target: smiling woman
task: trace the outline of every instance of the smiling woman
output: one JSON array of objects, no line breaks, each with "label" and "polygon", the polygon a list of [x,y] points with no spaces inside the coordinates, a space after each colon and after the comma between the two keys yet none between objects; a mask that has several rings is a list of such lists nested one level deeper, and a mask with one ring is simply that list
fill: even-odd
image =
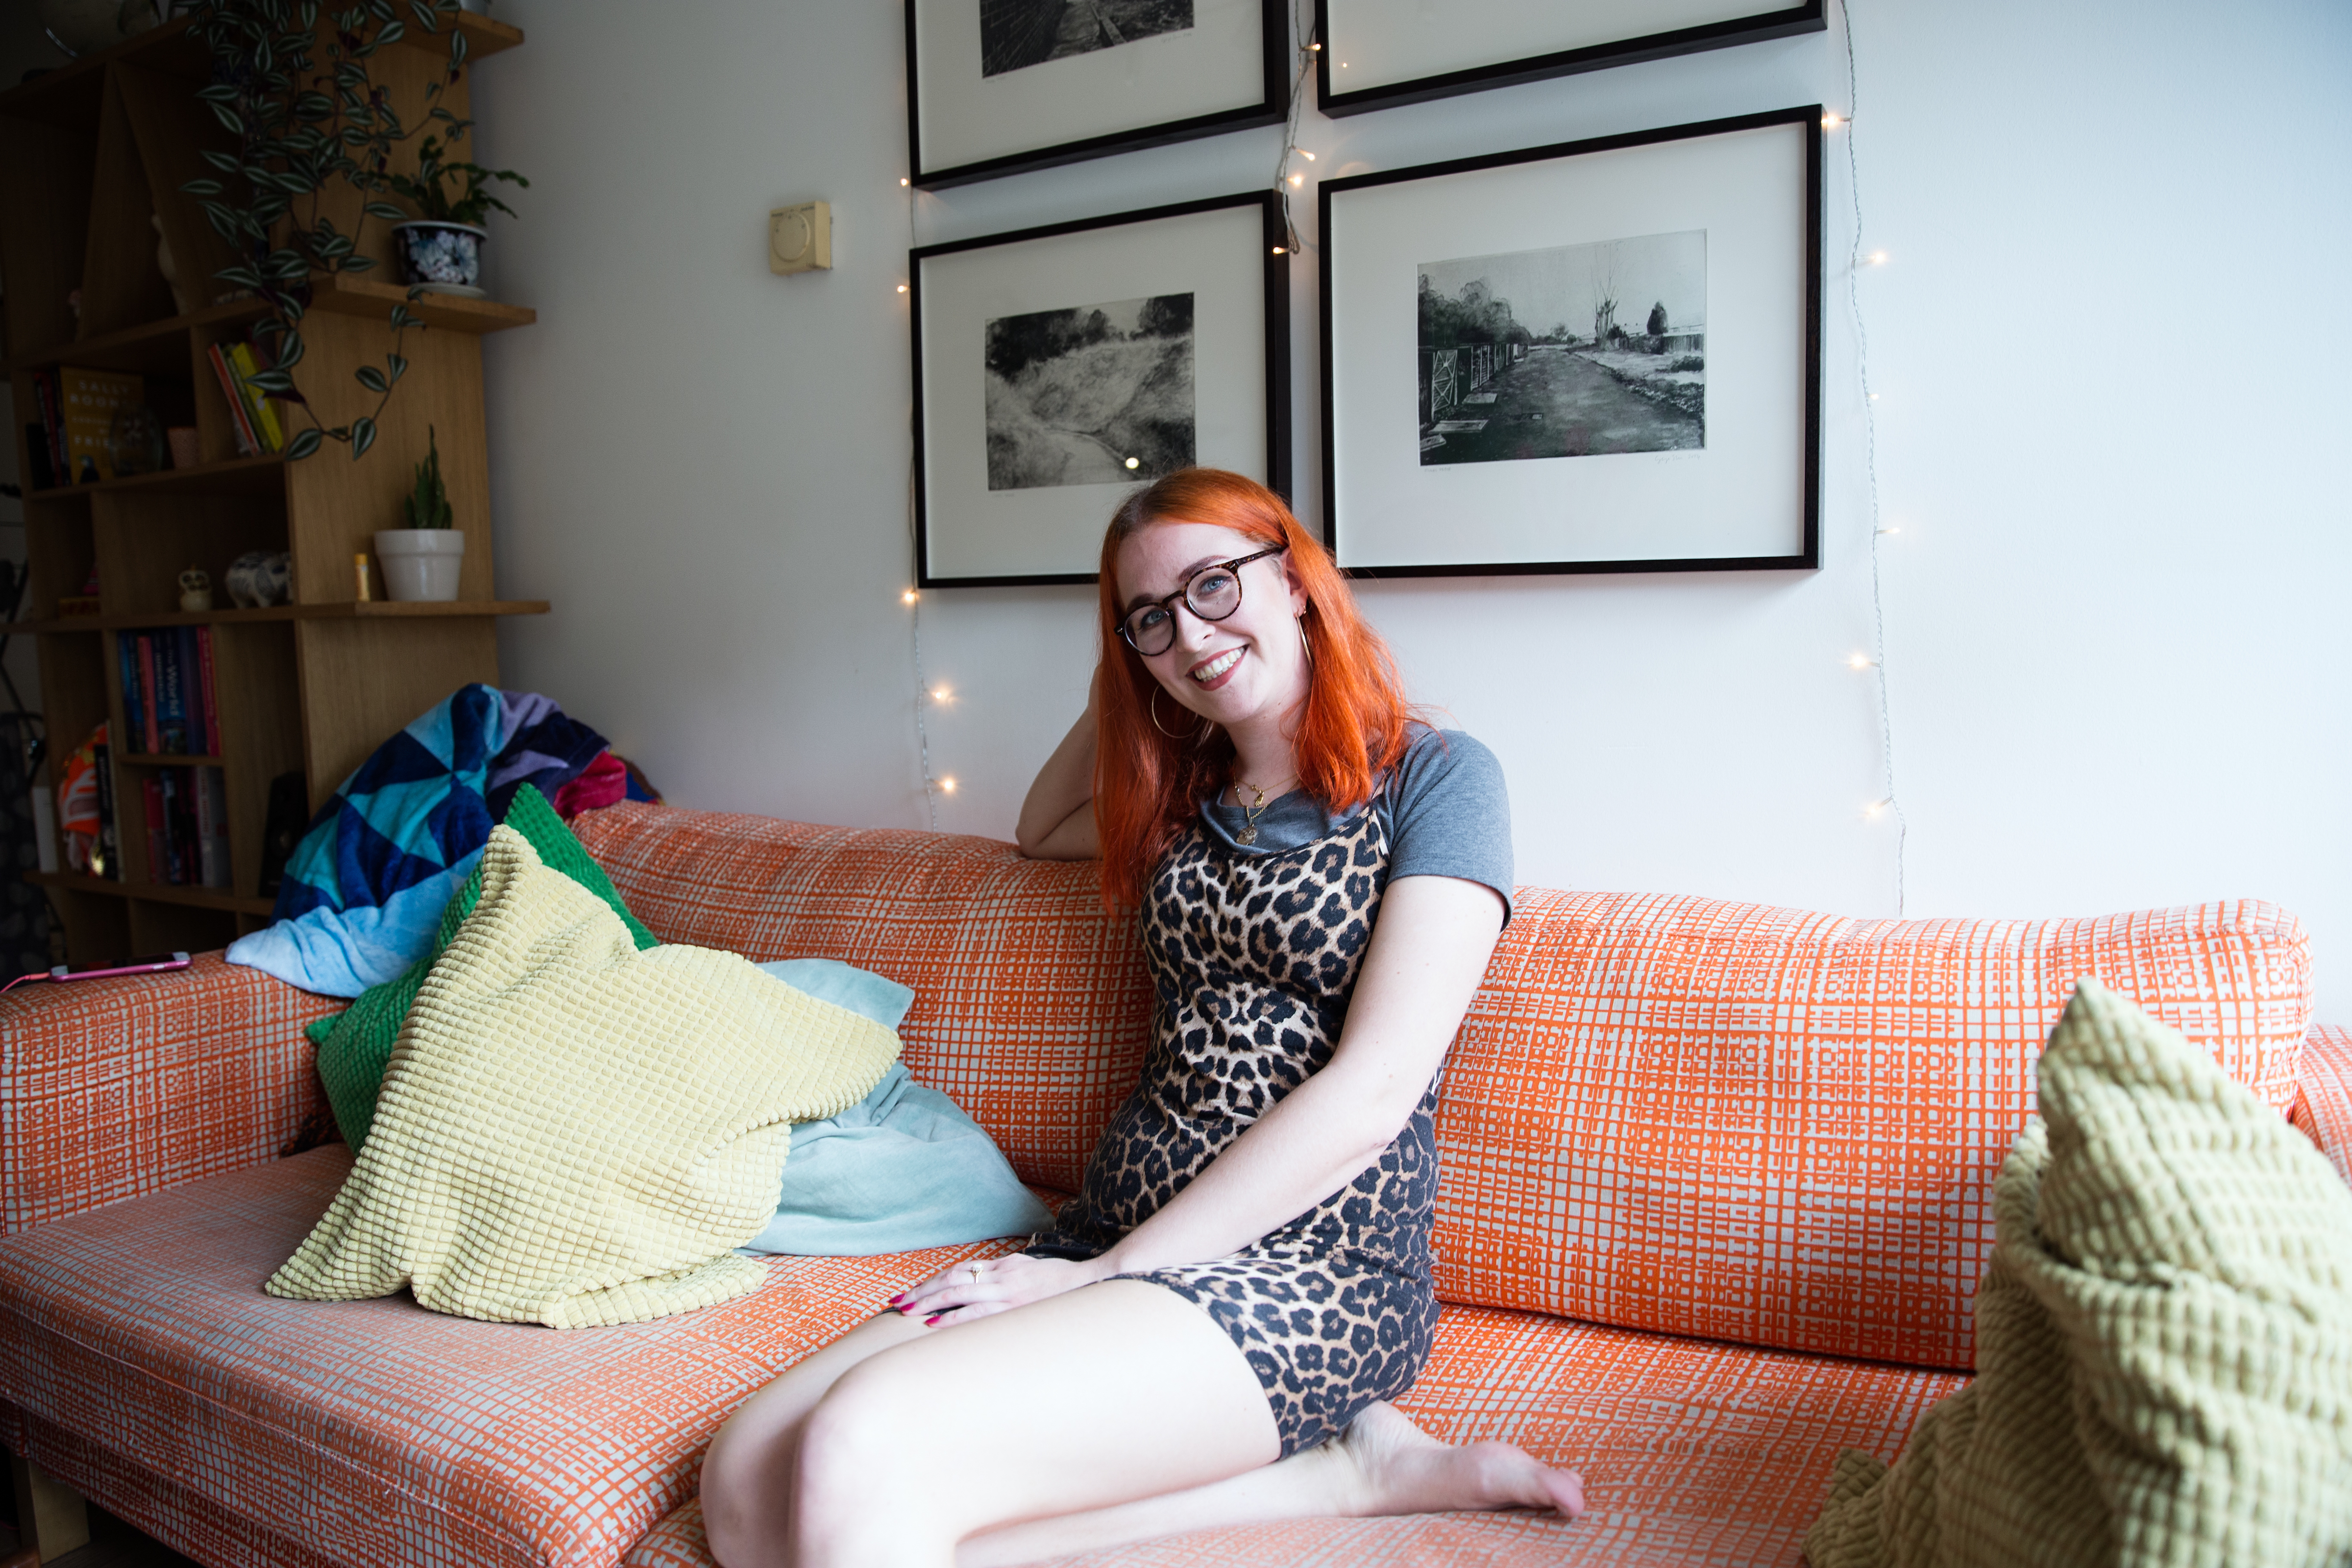
[{"label": "smiling woman", "polygon": [[1392,664],[1328,557],[1272,490],[1234,473],[1195,468],[1174,472],[1120,504],[1101,547],[1101,658],[1088,707],[1037,776],[1018,825],[1028,855],[1101,860],[1105,900],[1136,907],[1159,1005],[1142,1080],[1103,1133],[1076,1197],[1024,1251],[934,1278],[762,1390],[729,1419],[706,1460],[702,1495],[714,1552],[722,1563],[1012,1563],[1184,1530],[1292,1517],[1528,1507],[1581,1511],[1581,1480],[1505,1445],[1441,1446],[1394,1408],[1427,1359],[1436,1316],[1430,1247],[1436,1186],[1435,1079],[1511,907],[1508,806],[1495,759],[1475,741],[1415,721]]}]

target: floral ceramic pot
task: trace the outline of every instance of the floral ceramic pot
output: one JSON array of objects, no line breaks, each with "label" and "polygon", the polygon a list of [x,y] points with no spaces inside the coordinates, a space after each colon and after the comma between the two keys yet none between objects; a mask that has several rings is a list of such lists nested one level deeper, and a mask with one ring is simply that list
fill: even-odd
[{"label": "floral ceramic pot", "polygon": [[436,220],[415,220],[394,225],[392,230],[403,283],[436,291],[479,297],[480,246],[488,234],[478,226]]}]

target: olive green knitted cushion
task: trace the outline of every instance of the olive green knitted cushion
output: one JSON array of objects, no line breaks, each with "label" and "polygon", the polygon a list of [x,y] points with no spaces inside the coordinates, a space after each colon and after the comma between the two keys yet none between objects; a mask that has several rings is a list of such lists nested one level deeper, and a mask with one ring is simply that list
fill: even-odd
[{"label": "olive green knitted cushion", "polygon": [[[317,1068],[342,1137],[356,1155],[366,1141],[394,1041],[429,972],[481,895],[482,875],[479,865],[446,908],[430,952],[397,979],[369,988],[342,1013],[312,1022],[306,1032],[318,1047]],[[547,868],[566,876],[603,900],[624,922],[640,951],[657,945],[657,939],[627,910],[604,871],[586,851],[539,790],[526,783],[518,789],[509,806],[504,825],[520,831]]]},{"label": "olive green knitted cushion", "polygon": [[1827,1508],[1804,1542],[1812,1568],[2010,1568],[2013,1565],[2313,1568],[2352,1562],[2352,1192],[2303,1135],[2184,1040],[2095,982],[2084,980],[2070,1003],[2040,1064],[2040,1120],[2021,1134],[1995,1184],[1996,1251],[1977,1296],[1978,1377],[1927,1414],[1894,1467],[1855,1451],[1841,1457]]}]

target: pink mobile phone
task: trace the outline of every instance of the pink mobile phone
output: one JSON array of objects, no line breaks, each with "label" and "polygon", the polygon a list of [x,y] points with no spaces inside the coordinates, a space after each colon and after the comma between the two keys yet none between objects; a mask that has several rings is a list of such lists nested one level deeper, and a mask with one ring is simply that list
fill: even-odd
[{"label": "pink mobile phone", "polygon": [[163,954],[141,955],[107,965],[82,967],[61,965],[52,967],[47,976],[53,983],[160,973],[186,968],[190,963],[189,952],[181,951]]}]

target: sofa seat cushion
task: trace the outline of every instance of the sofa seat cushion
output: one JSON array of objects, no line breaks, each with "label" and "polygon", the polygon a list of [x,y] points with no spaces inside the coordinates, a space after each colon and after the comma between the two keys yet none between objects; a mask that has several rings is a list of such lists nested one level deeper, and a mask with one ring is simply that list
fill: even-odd
[{"label": "sofa seat cushion", "polygon": [[[261,1288],[325,1211],[351,1167],[347,1150],[335,1146],[50,1223],[0,1244],[0,1439],[167,1541],[187,1536],[191,1496],[220,1540],[258,1540],[273,1525],[297,1533],[320,1560],[369,1568],[609,1568],[630,1544],[693,1492],[701,1449],[726,1413],[774,1373],[854,1326],[909,1284],[961,1258],[1010,1249],[998,1242],[865,1258],[773,1258],[755,1292],[696,1312],[636,1325],[562,1331],[428,1313],[405,1295],[345,1303],[275,1300]],[[147,1481],[124,1497],[87,1449],[100,1444]],[[138,1499],[166,1500],[142,1518]]]},{"label": "sofa seat cushion", "polygon": [[[1591,1512],[1574,1523],[1528,1512],[1293,1522],[1212,1531],[1058,1560],[1066,1568],[1408,1568],[1436,1563],[1498,1568],[1678,1568],[1795,1564],[1842,1447],[1892,1456],[1929,1405],[1966,1384],[1959,1374],[1676,1339],[1518,1311],[1448,1306],[1442,1310],[1433,1358],[1402,1407],[1430,1433],[1454,1442],[1507,1439],[1584,1476]],[[626,1568],[715,1568],[703,1540],[698,1504],[687,1504],[625,1556]]]}]

